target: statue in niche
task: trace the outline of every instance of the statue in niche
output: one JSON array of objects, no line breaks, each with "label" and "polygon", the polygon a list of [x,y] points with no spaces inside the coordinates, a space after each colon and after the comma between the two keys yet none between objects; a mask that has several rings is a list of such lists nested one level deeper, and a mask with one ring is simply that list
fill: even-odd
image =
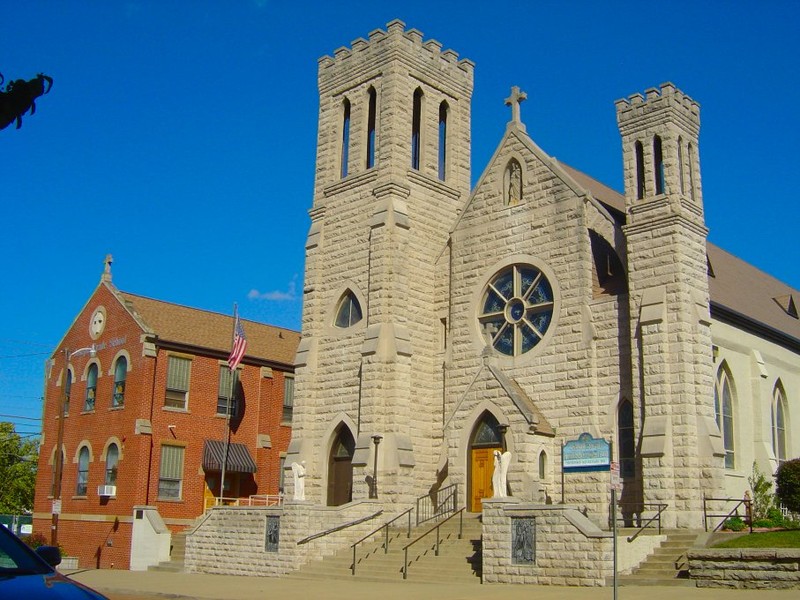
[{"label": "statue in niche", "polygon": [[493,497],[496,498],[507,497],[507,473],[511,459],[511,453],[507,451],[502,453],[498,450],[494,450],[494,469],[492,477]]},{"label": "statue in niche", "polygon": [[521,168],[518,162],[512,159],[509,163],[506,171],[508,180],[507,183],[507,204],[511,206],[519,204],[522,198],[522,185]]},{"label": "statue in niche", "polygon": [[294,476],[294,499],[303,501],[305,498],[305,475],[306,477],[305,461],[301,461],[301,463],[293,463],[291,468]]}]

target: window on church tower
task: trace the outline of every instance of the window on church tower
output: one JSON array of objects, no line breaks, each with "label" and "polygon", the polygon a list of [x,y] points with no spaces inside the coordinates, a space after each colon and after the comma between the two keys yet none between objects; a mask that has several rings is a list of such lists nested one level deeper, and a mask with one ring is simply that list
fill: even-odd
[{"label": "window on church tower", "polygon": [[690,142],[688,145],[688,155],[687,159],[689,164],[689,178],[688,182],[690,193],[691,200],[695,200],[695,193],[694,170],[694,151],[693,146]]},{"label": "window on church tower", "polygon": [[376,119],[377,101],[375,87],[370,87],[368,91],[368,110],[367,133],[367,145],[366,168],[369,169],[373,167],[375,163],[376,124]]},{"label": "window on church tower", "polygon": [[677,147],[678,166],[679,180],[679,185],[680,193],[685,194],[684,172],[683,157],[683,151],[682,146],[683,142],[681,137],[679,137]]},{"label": "window on church tower", "polygon": [[772,420],[772,430],[773,452],[776,459],[779,465],[786,461],[786,453],[787,449],[786,436],[786,397],[779,383],[775,388],[773,395]]},{"label": "window on church tower", "polygon": [[413,100],[412,125],[411,146],[411,169],[420,170],[421,158],[421,122],[422,102],[423,94],[421,89],[418,88],[414,93]]},{"label": "window on church tower", "polygon": [[715,411],[716,421],[722,435],[725,452],[725,467],[732,470],[735,466],[734,440],[733,393],[730,378],[727,372],[724,368],[720,368],[715,387]]},{"label": "window on church tower", "polygon": [[348,290],[341,298],[337,307],[334,325],[339,328],[347,328],[352,326],[362,320],[362,313],[360,305],[354,294]]},{"label": "window on church tower", "polygon": [[531,265],[523,264],[515,264],[503,269],[492,278],[485,289],[480,307],[479,322],[488,342],[496,351],[508,356],[519,356],[533,349],[544,337],[552,321],[554,306],[554,297],[551,285],[542,272]]},{"label": "window on church tower", "polygon": [[447,145],[447,121],[449,109],[447,102],[443,101],[440,105],[439,110],[439,143],[438,166],[438,178],[443,181],[446,179]]},{"label": "window on church tower", "polygon": [[665,193],[665,179],[663,158],[662,143],[660,136],[654,136],[653,145],[654,174],[655,178],[655,191],[656,195]]},{"label": "window on church tower", "polygon": [[637,190],[636,195],[637,199],[643,199],[645,192],[644,159],[643,145],[638,140],[635,144],[636,174],[636,180]]},{"label": "window on church tower", "polygon": [[350,129],[350,117],[351,109],[349,100],[345,98],[343,104],[342,140],[341,155],[341,178],[347,177],[348,171],[349,147]]},{"label": "window on church tower", "polygon": [[631,477],[635,476],[635,447],[633,406],[629,400],[625,399],[620,404],[618,409],[617,420],[620,475],[623,477]]}]

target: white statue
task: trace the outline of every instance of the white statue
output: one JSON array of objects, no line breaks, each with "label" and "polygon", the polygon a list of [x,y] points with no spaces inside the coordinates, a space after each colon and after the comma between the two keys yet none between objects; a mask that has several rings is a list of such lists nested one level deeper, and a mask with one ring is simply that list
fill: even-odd
[{"label": "white statue", "polygon": [[294,475],[294,500],[305,500],[305,475],[306,477],[305,461],[301,461],[301,463],[293,463],[291,467]]},{"label": "white statue", "polygon": [[492,477],[493,498],[507,497],[507,473],[511,459],[511,453],[507,451],[502,453],[498,450],[494,450],[494,469]]}]

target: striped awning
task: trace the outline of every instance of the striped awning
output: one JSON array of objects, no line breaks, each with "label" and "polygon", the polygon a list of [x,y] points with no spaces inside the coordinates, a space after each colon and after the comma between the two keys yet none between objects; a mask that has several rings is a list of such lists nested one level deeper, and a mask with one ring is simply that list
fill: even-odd
[{"label": "striped awning", "polygon": [[[255,473],[257,469],[256,465],[250,454],[249,450],[245,445],[236,443],[230,443],[226,467],[226,472]],[[204,444],[203,461],[203,467],[204,471],[221,471],[225,455],[225,442],[213,440],[206,440]]]}]

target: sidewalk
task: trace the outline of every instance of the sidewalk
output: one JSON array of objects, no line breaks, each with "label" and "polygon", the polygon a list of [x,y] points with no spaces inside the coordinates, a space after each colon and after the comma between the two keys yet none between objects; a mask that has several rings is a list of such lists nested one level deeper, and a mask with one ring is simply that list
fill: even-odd
[{"label": "sidewalk", "polygon": [[[258,577],[139,571],[103,570],[89,570],[72,573],[70,577],[106,593],[161,595],[176,600],[262,600],[273,597],[336,600],[407,600],[411,599],[472,600],[480,596],[500,597],[504,600],[613,600],[612,587],[592,588],[512,585],[446,584],[423,584],[400,580],[396,583],[347,582],[337,581],[320,582],[289,578]],[[798,590],[735,590],[661,587],[655,586],[629,587],[618,588],[618,600],[712,600],[723,598],[727,600],[793,600],[798,597]]]}]

